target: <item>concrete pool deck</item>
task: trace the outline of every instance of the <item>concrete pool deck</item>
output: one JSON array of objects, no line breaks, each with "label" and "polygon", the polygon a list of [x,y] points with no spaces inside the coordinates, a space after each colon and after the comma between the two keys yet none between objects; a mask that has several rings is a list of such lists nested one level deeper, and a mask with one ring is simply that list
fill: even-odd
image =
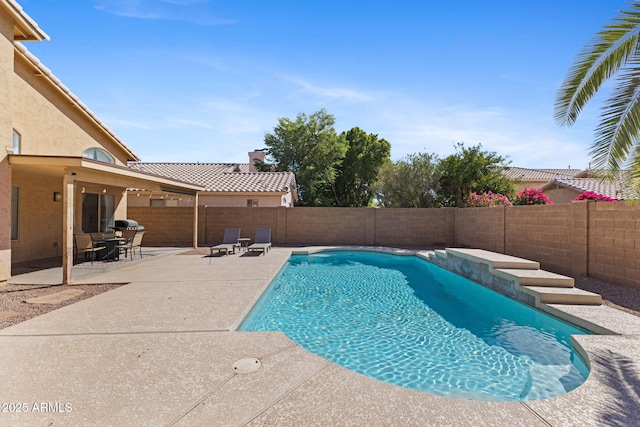
[{"label": "concrete pool deck", "polygon": [[[200,255],[174,255],[150,257],[141,262],[76,278],[75,284],[130,282],[124,286],[1,330],[0,335],[0,355],[2,386],[0,390],[0,425],[89,425],[252,426],[405,425],[579,426],[640,425],[640,329],[629,325],[628,335],[579,336],[577,340],[589,357],[591,374],[583,386],[562,396],[544,400],[513,403],[467,401],[444,398],[383,383],[345,369],[303,350],[280,333],[234,332],[238,325],[292,252],[291,248],[274,248],[265,256],[248,256],[243,253],[211,258]],[[244,374],[234,372],[233,363],[244,358],[258,358],[262,364],[258,370]],[[16,276],[25,284],[28,275]],[[17,404],[27,411],[16,413]]]}]

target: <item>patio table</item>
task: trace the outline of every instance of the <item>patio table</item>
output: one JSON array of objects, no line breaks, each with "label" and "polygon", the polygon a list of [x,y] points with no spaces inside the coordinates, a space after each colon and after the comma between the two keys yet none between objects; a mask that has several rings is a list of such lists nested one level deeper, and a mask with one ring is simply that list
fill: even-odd
[{"label": "patio table", "polygon": [[249,237],[242,237],[238,239],[238,240],[241,246],[241,251],[242,249],[245,253],[246,252],[250,241],[253,240]]},{"label": "patio table", "polygon": [[104,261],[114,261],[119,260],[119,250],[118,246],[119,242],[125,240],[121,238],[110,238],[108,239],[102,239],[94,241],[94,246],[104,246],[105,248],[97,252],[97,259]]}]

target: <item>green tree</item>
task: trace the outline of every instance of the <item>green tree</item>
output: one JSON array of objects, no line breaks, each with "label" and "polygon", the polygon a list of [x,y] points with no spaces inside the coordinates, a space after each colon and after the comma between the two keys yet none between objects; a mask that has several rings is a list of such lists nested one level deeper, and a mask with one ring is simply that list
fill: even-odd
[{"label": "green tree", "polygon": [[374,185],[377,179],[379,168],[389,160],[391,146],[389,142],[375,134],[368,134],[357,126],[346,132],[342,132],[341,137],[349,144],[345,155],[337,169],[336,179],[331,186],[331,194],[334,199],[334,205],[342,207],[367,207],[372,201],[375,194]]},{"label": "green tree", "polygon": [[330,206],[333,200],[329,196],[329,189],[335,180],[337,170],[347,150],[347,144],[343,136],[337,136],[334,126],[335,119],[323,109],[308,116],[302,112],[298,114],[295,121],[285,118],[280,118],[272,133],[265,133],[266,154],[275,161],[275,171],[289,171],[295,173],[300,204],[306,206]]},{"label": "green tree", "polygon": [[388,161],[381,167],[378,175],[377,192],[377,201],[380,206],[392,208],[429,208],[438,206],[436,198],[440,173],[437,157],[433,154],[415,153],[395,162]]},{"label": "green tree", "polygon": [[605,102],[590,153],[593,157],[595,169],[606,169],[612,177],[627,165],[631,167],[636,178],[640,177],[640,148],[638,141],[640,126],[640,31],[640,0],[630,1],[628,11],[623,11],[601,30],[592,41],[581,50],[569,71],[558,93],[555,105],[555,117],[560,125],[573,125],[585,105],[595,94],[606,80],[617,74],[614,91]]},{"label": "green tree", "polygon": [[511,198],[515,191],[514,183],[502,173],[507,164],[506,159],[493,152],[482,151],[480,144],[469,148],[460,143],[455,145],[457,152],[442,159],[440,163],[441,175],[439,182],[438,197],[441,204],[448,207],[465,207],[465,200],[472,192],[481,193],[493,192],[501,194]]}]

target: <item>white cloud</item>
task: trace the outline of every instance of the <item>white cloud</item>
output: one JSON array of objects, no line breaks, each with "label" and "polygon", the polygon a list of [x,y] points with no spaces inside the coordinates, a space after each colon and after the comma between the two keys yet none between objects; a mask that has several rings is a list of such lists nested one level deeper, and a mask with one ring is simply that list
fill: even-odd
[{"label": "white cloud", "polygon": [[342,87],[338,85],[323,85],[313,84],[303,78],[295,76],[289,76],[281,74],[277,76],[282,79],[285,83],[290,83],[297,87],[293,92],[291,96],[296,97],[303,95],[307,96],[312,95],[320,98],[326,101],[331,100],[342,100],[354,103],[369,102],[375,99],[374,95],[350,88]]},{"label": "white cloud", "polygon": [[209,2],[202,0],[94,0],[96,4],[96,9],[115,15],[136,19],[178,21],[207,26],[212,25],[226,25],[235,24],[234,20],[219,18],[212,15],[206,7],[198,6]]}]

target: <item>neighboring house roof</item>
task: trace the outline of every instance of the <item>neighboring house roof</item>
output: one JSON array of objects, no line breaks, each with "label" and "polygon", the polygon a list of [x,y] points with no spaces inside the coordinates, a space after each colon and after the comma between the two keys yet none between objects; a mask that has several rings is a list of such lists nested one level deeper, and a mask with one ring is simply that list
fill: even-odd
[{"label": "neighboring house roof", "polygon": [[289,191],[295,191],[295,175],[290,172],[249,172],[249,164],[207,163],[162,163],[130,162],[129,168],[157,175],[188,182],[202,186],[208,192],[270,192],[285,193]]},{"label": "neighboring house roof", "polygon": [[596,178],[574,178],[572,179],[554,179],[545,184],[541,188],[542,191],[558,186],[569,188],[581,192],[591,191],[619,200],[630,199],[635,198],[628,187],[625,185],[623,180],[617,179],[613,181],[609,181]]},{"label": "neighboring house roof", "polygon": [[590,172],[585,170],[575,169],[533,169],[517,167],[506,167],[504,172],[507,177],[514,180],[529,181],[546,181],[554,179],[567,179],[584,177],[589,176]]}]

